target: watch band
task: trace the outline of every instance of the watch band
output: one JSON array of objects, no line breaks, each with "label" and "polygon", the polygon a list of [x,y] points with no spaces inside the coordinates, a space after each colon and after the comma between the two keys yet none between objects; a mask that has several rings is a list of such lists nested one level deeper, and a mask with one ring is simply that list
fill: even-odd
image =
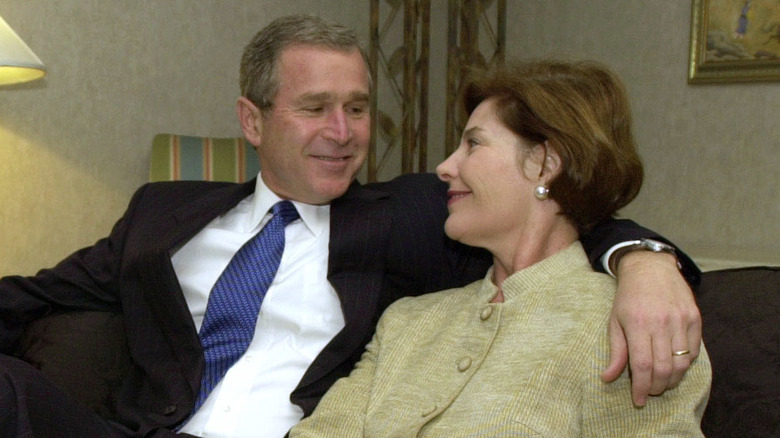
[{"label": "watch band", "polygon": [[[656,240],[643,238],[638,240],[626,242],[626,244],[612,253],[609,258],[608,263],[609,268],[612,273],[616,273],[619,262],[622,257],[629,252],[637,250],[643,250],[658,253],[667,253],[673,255],[677,259],[676,249],[672,246]],[[677,260],[678,270],[680,267],[679,259]]]}]

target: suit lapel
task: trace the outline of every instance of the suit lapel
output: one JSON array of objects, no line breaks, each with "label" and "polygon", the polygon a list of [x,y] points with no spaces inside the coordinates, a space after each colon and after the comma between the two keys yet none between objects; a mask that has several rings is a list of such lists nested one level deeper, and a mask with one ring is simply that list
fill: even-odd
[{"label": "suit lapel", "polygon": [[160,233],[149,254],[145,259],[139,273],[140,274],[144,296],[177,361],[182,365],[181,369],[191,371],[186,375],[190,386],[195,392],[199,386],[203,363],[202,348],[180,285],[176,277],[170,257],[177,249],[219,215],[223,214],[254,191],[255,180],[239,185],[228,186],[207,192],[196,201],[188,203],[177,209],[159,224]]},{"label": "suit lapel", "polygon": [[323,350],[303,377],[297,391],[313,384],[327,375],[353,355],[362,353],[365,344],[372,334],[385,271],[385,259],[391,219],[388,213],[389,202],[387,193],[363,187],[355,182],[344,196],[334,201],[331,205],[328,279],[338,294],[345,320],[345,327]]}]

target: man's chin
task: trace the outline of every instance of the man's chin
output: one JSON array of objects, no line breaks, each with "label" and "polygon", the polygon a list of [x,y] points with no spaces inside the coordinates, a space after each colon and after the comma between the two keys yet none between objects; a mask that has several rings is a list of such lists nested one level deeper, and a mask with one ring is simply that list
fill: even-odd
[{"label": "man's chin", "polygon": [[320,184],[315,190],[317,201],[312,203],[319,204],[327,204],[344,195],[351,184],[352,180],[341,180],[339,181],[330,181]]}]

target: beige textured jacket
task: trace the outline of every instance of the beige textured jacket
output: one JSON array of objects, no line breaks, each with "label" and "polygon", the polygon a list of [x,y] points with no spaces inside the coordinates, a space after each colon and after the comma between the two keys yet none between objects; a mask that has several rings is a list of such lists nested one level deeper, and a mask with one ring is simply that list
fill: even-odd
[{"label": "beige textured jacket", "polygon": [[603,384],[598,377],[608,362],[607,320],[612,306],[615,283],[609,276],[593,272],[579,242],[540,263],[511,275],[503,284],[504,303],[489,304],[497,290],[490,280],[492,272],[484,279],[465,287],[398,301],[383,314],[373,341],[351,375],[336,382],[312,415],[291,431],[291,437],[493,437],[520,436],[567,437],[701,436],[699,425],[709,393],[712,369],[704,347],[678,388],[666,391],[662,397],[651,397],[644,409],[633,407],[630,396],[630,381],[626,372],[613,384]]}]

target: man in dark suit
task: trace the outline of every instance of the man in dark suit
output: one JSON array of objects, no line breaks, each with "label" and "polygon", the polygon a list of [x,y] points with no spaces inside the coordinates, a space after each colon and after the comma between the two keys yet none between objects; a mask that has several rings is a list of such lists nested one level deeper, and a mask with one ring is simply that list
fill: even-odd
[{"label": "man in dark suit", "polygon": [[[347,374],[361,354],[384,307],[399,297],[463,285],[482,277],[490,263],[487,253],[455,243],[445,237],[446,187],[430,174],[406,175],[390,182],[361,186],[353,181],[368,149],[370,78],[354,32],[312,17],[282,17],[260,31],[245,50],[241,68],[241,90],[236,110],[245,136],[258,150],[261,177],[246,184],[179,182],[147,184],[138,191],[108,237],[32,277],[7,277],[0,280],[0,349],[8,355],[27,323],[53,312],[76,309],[122,312],[133,366],[116,398],[112,422],[101,418],[53,388],[33,367],[7,356],[0,356],[0,433],[4,436],[166,436],[184,433],[197,436],[279,436],[313,408],[333,381]],[[628,302],[627,311],[616,305],[613,329],[614,370],[605,374],[607,380],[625,367],[625,338],[629,338],[639,404],[648,393],[658,393],[677,382],[697,351],[679,360],[670,353],[699,344],[700,319],[689,289],[669,254],[632,254],[619,264],[621,283],[631,286],[615,300]],[[229,370],[201,407],[195,408],[204,368],[204,350],[198,335],[213,285],[236,251],[270,220],[269,206],[280,200],[291,200],[300,216],[284,230],[287,243],[276,277],[264,297],[255,333],[246,353]],[[608,247],[625,240],[660,237],[625,220],[600,225],[584,241],[595,265]],[[699,272],[687,257],[679,256],[693,278]],[[635,328],[635,319],[652,321]],[[630,269],[641,261],[642,269]]]}]

